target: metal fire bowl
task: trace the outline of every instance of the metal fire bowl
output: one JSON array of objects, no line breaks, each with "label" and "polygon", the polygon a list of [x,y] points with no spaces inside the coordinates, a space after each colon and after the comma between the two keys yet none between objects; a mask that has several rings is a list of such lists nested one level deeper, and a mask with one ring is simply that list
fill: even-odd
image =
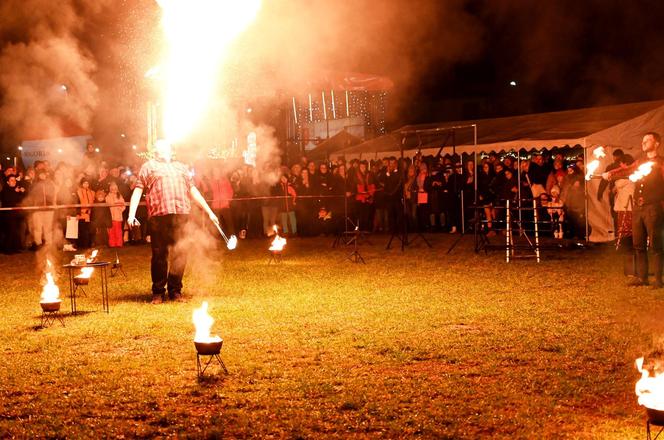
[{"label": "metal fire bowl", "polygon": [[206,342],[208,343],[200,342],[194,342],[196,349],[198,354],[203,355],[208,355],[210,356],[220,354],[221,348],[222,348],[223,340],[216,342]]},{"label": "metal fire bowl", "polygon": [[650,423],[655,425],[664,426],[664,410],[655,410],[657,409],[646,408],[648,419]]},{"label": "metal fire bowl", "polygon": [[74,283],[77,285],[88,285],[89,283],[90,278],[76,277],[74,277]]},{"label": "metal fire bowl", "polygon": [[284,250],[271,250],[270,252],[275,255],[281,255],[283,251]]},{"label": "metal fire bowl", "polygon": [[43,311],[46,312],[55,312],[60,310],[61,301],[56,301],[58,302],[46,302],[48,303],[41,302],[40,305]]}]

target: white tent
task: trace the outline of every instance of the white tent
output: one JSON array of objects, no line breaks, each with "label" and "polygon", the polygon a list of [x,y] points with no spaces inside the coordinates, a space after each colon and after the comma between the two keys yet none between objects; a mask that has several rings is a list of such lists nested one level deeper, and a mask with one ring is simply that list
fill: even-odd
[{"label": "white tent", "polygon": [[[444,144],[443,153],[449,153],[453,144],[455,153],[464,153],[540,149],[580,145],[588,150],[589,155],[598,144],[607,147],[607,156],[600,165],[600,171],[611,161],[611,149],[620,148],[635,157],[639,157],[641,140],[644,133],[650,131],[664,131],[664,100],[644,102],[501,118],[405,126],[393,132],[338,152],[349,158],[358,157],[382,157],[390,155],[398,155],[402,146],[405,151],[420,150],[424,154],[437,154]],[[594,179],[587,184],[588,220],[592,231],[589,240],[601,242],[611,239],[609,232],[612,228],[607,195],[601,202],[596,197],[599,181]],[[477,130],[477,139],[475,144],[474,133],[475,126]]]}]

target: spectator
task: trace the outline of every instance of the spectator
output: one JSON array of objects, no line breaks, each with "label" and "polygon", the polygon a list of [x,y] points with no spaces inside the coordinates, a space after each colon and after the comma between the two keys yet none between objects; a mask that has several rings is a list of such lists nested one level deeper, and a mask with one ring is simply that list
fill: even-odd
[{"label": "spectator", "polygon": [[[21,235],[19,234],[22,215],[21,211],[6,211],[1,214],[3,227],[2,236],[1,249],[3,253],[12,254],[19,252],[22,247]],[[16,175],[11,174],[7,176],[5,184],[0,192],[0,200],[3,208],[14,208],[20,206],[25,196],[25,189],[17,185]]]},{"label": "spectator", "polygon": [[125,199],[119,191],[118,185],[114,181],[109,184],[109,192],[105,199],[106,203],[113,206],[109,207],[111,219],[111,225],[108,229],[108,243],[109,247],[123,247],[123,213],[126,208],[125,203]]},{"label": "spectator", "polygon": [[428,171],[427,163],[422,161],[419,165],[419,172],[411,189],[417,204],[417,226],[419,231],[422,232],[429,228],[429,194],[431,190],[432,179]]},{"label": "spectator", "polygon": [[293,186],[289,181],[289,176],[285,170],[280,176],[279,181],[276,185],[276,195],[284,198],[279,201],[279,216],[282,230],[284,234],[297,235],[297,224],[295,212],[296,196],[296,192]]},{"label": "spectator", "polygon": [[[56,199],[55,192],[55,187],[52,181],[48,179],[48,175],[42,164],[38,169],[36,181],[31,186],[27,197],[29,206],[43,207],[55,205]],[[32,213],[31,233],[34,246],[39,247],[47,243],[53,245],[53,235],[54,213],[52,210],[45,209],[43,210],[38,210]]]},{"label": "spectator", "polygon": [[[91,231],[90,223],[91,223],[91,207],[81,207],[77,216],[79,221],[78,228],[78,249],[87,249],[91,247],[94,236],[93,235],[95,231]],[[92,205],[95,200],[95,194],[90,187],[90,182],[87,178],[83,178],[80,182],[77,191],[78,203],[84,205]],[[104,195],[102,194],[102,201],[104,201]]]},{"label": "spectator", "polygon": [[376,189],[373,177],[368,169],[368,161],[361,161],[355,177],[355,181],[357,193],[355,197],[356,203],[356,208],[358,216],[358,226],[361,231],[370,231],[372,224],[371,220],[372,216],[374,197],[375,191]]},{"label": "spectator", "polygon": [[313,195],[309,177],[309,172],[308,168],[302,168],[299,178],[296,178],[294,183],[296,195],[299,197],[296,200],[295,209],[296,221],[300,235],[307,236],[312,235],[313,209],[312,199],[308,198],[299,198]]}]

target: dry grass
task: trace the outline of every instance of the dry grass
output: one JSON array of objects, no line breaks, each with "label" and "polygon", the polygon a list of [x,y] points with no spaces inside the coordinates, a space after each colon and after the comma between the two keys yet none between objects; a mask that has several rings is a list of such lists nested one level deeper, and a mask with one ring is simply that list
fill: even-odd
[{"label": "dry grass", "polygon": [[[24,437],[255,437],[334,438],[338,437],[513,438],[641,438],[645,436],[644,415],[632,392],[637,376],[632,360],[650,348],[655,338],[661,336],[664,294],[643,288],[624,289],[619,258],[607,248],[552,255],[539,265],[529,260],[506,265],[498,252],[488,257],[472,254],[470,239],[448,256],[449,237],[438,236],[433,251],[417,245],[403,253],[382,251],[383,237],[361,248],[368,265],[355,265],[343,259],[348,249],[330,249],[327,239],[291,240],[283,264],[268,266],[267,243],[246,240],[234,254],[215,252],[210,262],[198,256],[190,263],[185,282],[188,304],[149,305],[149,248],[126,248],[119,252],[129,279],[111,278],[111,314],[102,314],[96,287],[80,305],[91,312],[45,329],[35,329],[39,322],[37,274],[34,254],[0,258],[1,281],[0,370],[0,436]],[[191,313],[204,299],[209,301],[217,332],[225,339],[222,355],[231,373],[225,377],[215,368],[209,380],[197,382]],[[65,284],[62,272],[59,284],[64,294]]]}]

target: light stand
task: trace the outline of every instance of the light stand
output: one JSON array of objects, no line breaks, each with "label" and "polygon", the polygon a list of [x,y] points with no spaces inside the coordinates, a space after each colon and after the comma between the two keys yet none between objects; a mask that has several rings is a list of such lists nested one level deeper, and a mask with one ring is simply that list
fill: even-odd
[{"label": "light stand", "polygon": [[[401,198],[402,210],[402,218],[401,233],[399,236],[397,232],[399,228],[395,228],[386,246],[387,250],[391,249],[392,240],[396,237],[401,241],[401,251],[403,252],[406,246],[408,246],[415,242],[419,236],[429,248],[433,248],[430,243],[420,232],[416,232],[415,238],[413,240],[409,240],[408,222],[408,214],[405,196]],[[405,134],[400,145],[400,151],[401,167],[404,163],[404,145],[406,141],[406,137]],[[404,174],[408,170],[400,170],[402,183]]]}]

